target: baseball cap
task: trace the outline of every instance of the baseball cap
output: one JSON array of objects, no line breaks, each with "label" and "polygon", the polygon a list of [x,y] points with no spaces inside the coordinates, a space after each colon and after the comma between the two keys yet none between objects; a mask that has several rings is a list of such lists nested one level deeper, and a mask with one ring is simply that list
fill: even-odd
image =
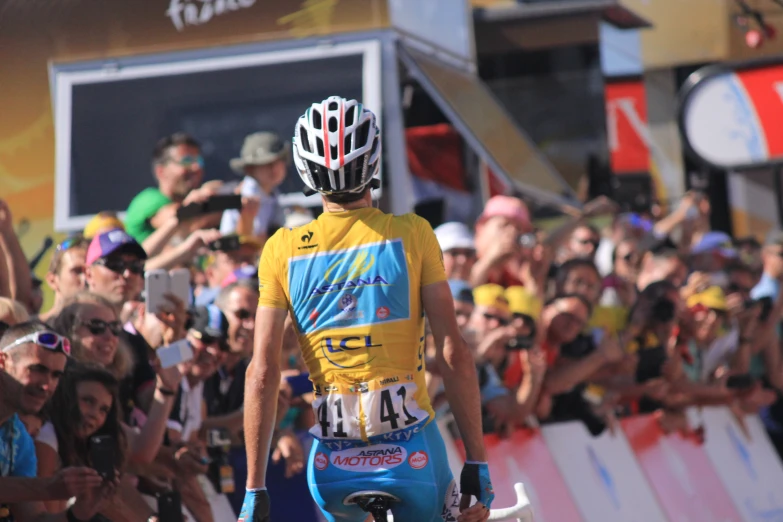
[{"label": "baseball cap", "polygon": [[109,255],[116,252],[126,252],[137,255],[140,259],[147,260],[147,255],[144,249],[136,240],[121,229],[114,229],[96,235],[92,240],[88,248],[86,256],[86,265],[92,265],[96,261]]},{"label": "baseball cap", "polygon": [[733,246],[732,238],[727,234],[722,232],[715,231],[705,233],[701,239],[691,250],[691,255],[697,255],[716,251],[725,257],[731,258],[736,257],[737,253]]},{"label": "baseball cap", "polygon": [[513,286],[506,289],[505,294],[507,300],[509,304],[510,313],[529,316],[532,320],[537,321],[540,316],[543,306],[541,300],[527,289],[521,286]]},{"label": "baseball cap", "polygon": [[479,217],[477,223],[482,223],[493,217],[500,216],[506,217],[514,221],[519,225],[523,227],[530,227],[530,214],[527,206],[523,201],[518,198],[502,195],[498,195],[489,199],[486,204],[482,213]]},{"label": "baseball cap", "polygon": [[244,174],[244,167],[252,165],[267,165],[283,157],[287,157],[289,153],[290,143],[282,141],[277,134],[272,132],[258,132],[246,136],[240,154],[240,158],[234,158],[230,160],[230,167],[236,172],[240,174]]},{"label": "baseball cap", "polygon": [[125,226],[117,216],[112,213],[106,212],[98,212],[87,224],[84,228],[82,235],[87,239],[91,239],[100,233],[115,229],[125,230]]},{"label": "baseball cap", "polygon": [[496,308],[509,313],[509,304],[502,286],[495,284],[485,284],[474,288],[473,293],[474,301],[476,305]]},{"label": "baseball cap", "polygon": [[471,304],[474,304],[474,300],[472,288],[466,281],[460,280],[449,280],[448,283],[454,300]]},{"label": "baseball cap", "polygon": [[189,320],[188,329],[197,333],[196,337],[202,338],[207,337],[218,339],[221,345],[221,349],[227,349],[226,338],[227,340],[229,326],[227,318],[216,305],[211,304],[204,306],[198,306],[191,309],[189,313]]},{"label": "baseball cap", "polygon": [[454,249],[471,249],[475,250],[475,247],[473,235],[465,224],[458,222],[447,222],[437,227],[434,231],[442,251],[445,252]]},{"label": "baseball cap", "polygon": [[240,280],[258,279],[258,275],[257,268],[250,265],[245,265],[231,272],[221,283],[221,287],[224,288]]},{"label": "baseball cap", "polygon": [[721,288],[717,286],[711,286],[699,293],[694,294],[687,299],[686,303],[689,308],[693,308],[698,306],[702,306],[709,309],[724,311],[728,310],[725,294]]}]

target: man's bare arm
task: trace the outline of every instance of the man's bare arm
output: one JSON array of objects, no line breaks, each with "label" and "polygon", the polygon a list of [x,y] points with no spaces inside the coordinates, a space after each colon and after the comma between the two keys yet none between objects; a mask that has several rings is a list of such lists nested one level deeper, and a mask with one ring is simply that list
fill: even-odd
[{"label": "man's bare arm", "polygon": [[56,500],[53,496],[48,493],[51,483],[51,478],[0,477],[0,503],[16,503],[51,500]]},{"label": "man's bare arm", "polygon": [[261,306],[257,309],[255,330],[254,353],[246,373],[244,430],[248,462],[247,488],[265,487],[267,463],[276,422],[277,401],[281,379],[281,358],[283,337],[287,310]]},{"label": "man's bare arm", "polygon": [[444,385],[447,398],[454,416],[465,447],[467,460],[485,462],[486,458],[482,431],[480,393],[477,374],[472,354],[462,337],[456,321],[451,292],[447,283],[443,281],[422,287],[422,300],[436,346],[436,358]]}]

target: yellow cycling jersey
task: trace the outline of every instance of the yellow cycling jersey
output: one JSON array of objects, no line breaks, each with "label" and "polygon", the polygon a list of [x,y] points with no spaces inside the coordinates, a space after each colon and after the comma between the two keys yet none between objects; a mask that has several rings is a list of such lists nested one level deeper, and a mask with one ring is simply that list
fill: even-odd
[{"label": "yellow cycling jersey", "polygon": [[287,309],[292,315],[302,351],[316,394],[314,405],[318,423],[310,432],[318,438],[366,443],[407,439],[434,417],[424,379],[424,313],[421,298],[421,287],[446,280],[440,247],[428,222],[413,214],[393,216],[372,207],[336,213],[325,213],[309,224],[293,229],[280,229],[265,244],[259,267],[260,296],[259,306]]}]

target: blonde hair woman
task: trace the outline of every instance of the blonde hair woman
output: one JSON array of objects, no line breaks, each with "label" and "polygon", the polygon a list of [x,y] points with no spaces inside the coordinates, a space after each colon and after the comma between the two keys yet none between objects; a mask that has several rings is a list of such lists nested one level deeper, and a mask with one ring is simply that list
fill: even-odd
[{"label": "blonde hair woman", "polygon": [[76,361],[94,363],[103,367],[120,381],[132,371],[133,361],[130,349],[119,339],[123,326],[110,303],[101,296],[88,292],[81,292],[69,301],[54,321],[54,328],[72,341],[72,356]]}]

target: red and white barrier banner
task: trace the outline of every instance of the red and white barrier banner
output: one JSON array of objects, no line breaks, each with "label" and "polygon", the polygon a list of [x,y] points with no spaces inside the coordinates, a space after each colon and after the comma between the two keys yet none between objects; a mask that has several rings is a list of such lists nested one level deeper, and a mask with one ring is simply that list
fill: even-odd
[{"label": "red and white barrier banner", "polygon": [[[704,426],[704,442],[678,433],[664,434],[654,416],[632,417],[621,421],[622,430],[593,438],[579,421],[545,426],[540,431],[518,430],[508,439],[486,434],[485,441],[496,497],[494,506],[499,507],[515,504],[513,485],[518,482],[524,483],[534,510],[536,522],[783,522],[783,466],[757,415],[745,417],[742,427],[727,408],[715,408],[688,411],[692,427]],[[457,477],[464,458],[460,441],[454,442],[447,430],[442,430],[447,447],[451,449],[450,464]]]},{"label": "red and white barrier banner", "polygon": [[693,437],[686,437],[678,433],[666,434],[662,431],[656,418],[652,414],[622,420],[621,425],[651,488],[656,495],[669,520],[673,522],[685,521],[742,522],[743,518],[738,513],[723,484],[718,477],[700,442]]},{"label": "red and white barrier banner", "polygon": [[613,435],[606,431],[598,437],[592,437],[581,422],[570,422],[561,424],[545,426],[542,430],[544,439],[574,499],[586,522],[661,522],[667,520],[644,475],[624,434],[619,430]]},{"label": "red and white barrier banner", "polygon": [[516,497],[513,486],[517,482],[523,482],[535,514],[535,522],[585,522],[574,502],[567,494],[566,484],[540,432],[528,430],[518,430],[509,439],[500,439],[493,435],[485,436],[491,475],[496,497],[494,505],[502,507],[516,504]]},{"label": "red and white barrier banner", "polygon": [[705,430],[705,439],[704,450],[738,510],[746,522],[783,522],[783,467],[768,437],[760,420],[756,415],[743,418],[747,433],[727,408],[706,408],[700,413]]}]

